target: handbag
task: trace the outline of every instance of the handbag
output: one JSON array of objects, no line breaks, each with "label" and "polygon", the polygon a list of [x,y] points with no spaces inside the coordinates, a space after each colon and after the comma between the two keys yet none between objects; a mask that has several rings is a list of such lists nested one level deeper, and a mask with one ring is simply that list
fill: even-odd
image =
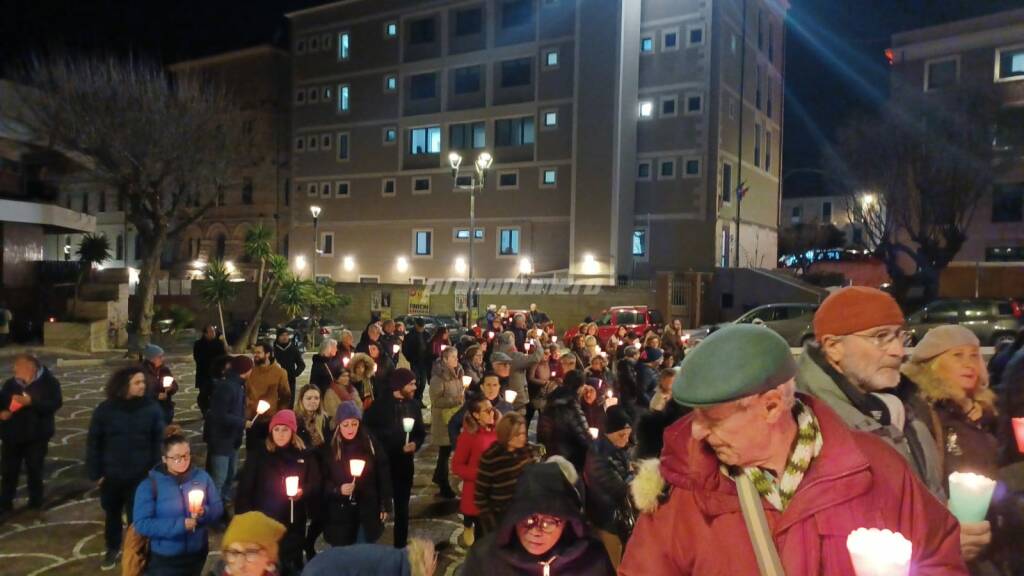
[{"label": "handbag", "polygon": [[736,485],[742,512],[750,540],[753,547],[761,576],[786,576],[765,515],[760,496],[751,479],[741,473],[733,477]]},{"label": "handbag", "polygon": [[[122,552],[122,576],[143,576],[149,559],[150,546],[149,539],[137,532],[133,523],[127,529],[123,539]],[[154,499],[157,497],[157,487],[155,481],[152,477],[148,477]]]}]

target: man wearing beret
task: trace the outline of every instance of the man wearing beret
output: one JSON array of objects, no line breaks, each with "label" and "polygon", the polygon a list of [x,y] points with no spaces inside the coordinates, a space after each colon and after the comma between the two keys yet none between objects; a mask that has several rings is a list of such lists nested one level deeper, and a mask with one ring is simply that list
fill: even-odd
[{"label": "man wearing beret", "polygon": [[[753,325],[732,325],[716,332],[688,354],[673,385],[673,400],[694,410],[666,430],[662,458],[643,462],[631,489],[640,514],[618,573],[623,576],[680,575],[802,575],[855,576],[846,545],[847,534],[861,527],[895,530],[911,541],[915,576],[968,574],[959,551],[957,522],[914,475],[902,457],[874,435],[852,430],[820,399],[795,394],[796,365],[785,341],[773,331]],[[740,352],[748,361],[728,362]]]},{"label": "man wearing beret", "polygon": [[[872,288],[855,286],[838,290],[825,299],[816,312],[813,321],[815,340],[806,347],[798,365],[797,384],[799,389],[816,397],[831,407],[851,428],[875,434],[895,448],[906,460],[914,472],[938,499],[945,501],[942,473],[941,452],[931,432],[932,413],[926,402],[919,396],[914,384],[899,374],[908,334],[902,330],[904,315],[896,302],[888,293]],[[990,541],[991,534],[988,522],[963,525],[961,540],[965,556],[969,561]]]}]

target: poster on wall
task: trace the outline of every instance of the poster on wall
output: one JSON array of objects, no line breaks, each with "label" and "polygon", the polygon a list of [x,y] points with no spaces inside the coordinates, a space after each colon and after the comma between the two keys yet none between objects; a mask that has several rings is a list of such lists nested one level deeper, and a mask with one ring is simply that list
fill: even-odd
[{"label": "poster on wall", "polygon": [[383,320],[392,318],[391,309],[391,295],[389,291],[377,290],[370,293],[370,309],[371,315]]},{"label": "poster on wall", "polygon": [[464,312],[468,311],[467,304],[468,304],[467,297],[467,290],[455,288],[454,293],[454,310],[457,312]]},{"label": "poster on wall", "polygon": [[409,288],[409,293],[408,314],[413,315],[422,315],[429,314],[429,293],[425,287]]}]

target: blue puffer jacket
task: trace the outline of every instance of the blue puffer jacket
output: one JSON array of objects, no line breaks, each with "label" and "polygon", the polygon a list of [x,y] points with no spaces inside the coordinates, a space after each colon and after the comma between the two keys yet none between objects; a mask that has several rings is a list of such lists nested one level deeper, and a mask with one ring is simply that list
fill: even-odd
[{"label": "blue puffer jacket", "polygon": [[[167,471],[165,465],[161,464],[150,472],[148,478],[142,481],[136,489],[133,520],[136,531],[150,540],[151,551],[162,556],[171,556],[204,552],[208,550],[208,533],[206,527],[218,521],[223,514],[222,500],[211,478],[204,470],[194,467],[180,477],[170,475]],[[199,519],[195,531],[187,531],[184,521],[188,516],[188,492],[197,488],[205,492],[204,504],[205,512]]]},{"label": "blue puffer jacket", "polygon": [[334,547],[317,554],[315,558],[308,563],[302,573],[303,576],[355,576],[387,574],[393,576],[410,576],[412,572],[406,549],[396,549],[388,545],[368,544],[356,544],[342,547]]}]

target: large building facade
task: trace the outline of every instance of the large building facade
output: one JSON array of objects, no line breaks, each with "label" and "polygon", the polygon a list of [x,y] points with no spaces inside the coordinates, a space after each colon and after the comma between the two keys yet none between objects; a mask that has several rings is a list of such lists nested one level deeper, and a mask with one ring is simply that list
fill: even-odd
[{"label": "large building facade", "polygon": [[[292,178],[287,248],[294,267],[309,274],[314,253],[312,206],[318,206],[316,273],[340,281],[414,282],[423,277],[465,277],[472,234],[474,278],[513,277],[522,274],[582,278],[608,283],[665,271],[708,270],[721,266],[775,266],[780,193],[785,5],[772,0],[473,0],[348,0],[289,14],[291,29]],[[475,231],[469,225],[472,166],[483,151],[494,157],[483,188],[475,193]],[[448,159],[452,151],[464,158],[460,173],[454,177]]]},{"label": "large building facade", "polygon": [[967,239],[955,260],[975,262],[1024,262],[1024,8],[897,34],[892,39],[892,78],[894,103],[924,98],[942,98],[963,88],[987,91],[1000,105],[993,133],[993,189],[980,200],[967,232]]}]

